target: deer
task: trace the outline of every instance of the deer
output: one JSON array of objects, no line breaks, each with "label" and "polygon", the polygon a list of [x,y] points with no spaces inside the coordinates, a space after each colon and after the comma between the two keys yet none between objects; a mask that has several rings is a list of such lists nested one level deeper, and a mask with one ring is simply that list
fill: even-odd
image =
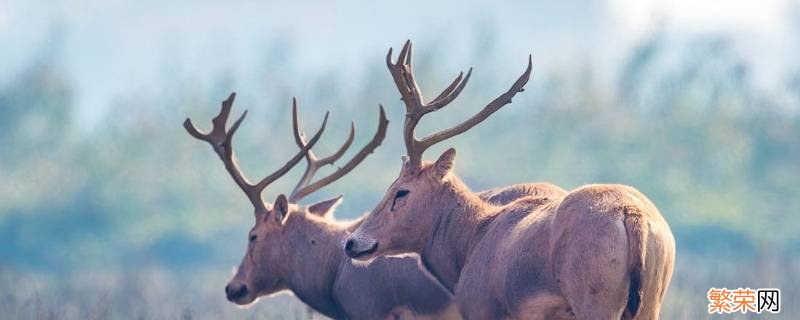
[{"label": "deer", "polygon": [[[327,176],[312,182],[317,170],[340,159],[351,145],[355,135],[355,125],[351,122],[350,133],[344,144],[330,156],[318,158],[311,149],[317,142],[325,129],[328,117],[327,112],[319,130],[308,140],[299,125],[297,101],[293,100],[293,132],[296,143],[300,149],[285,165],[256,183],[250,182],[239,168],[232,145],[233,137],[246,115],[247,110],[227,130],[227,123],[235,96],[234,92],[222,104],[220,112],[212,121],[213,127],[209,133],[200,132],[188,117],[183,125],[192,137],[208,142],[222,161],[226,170],[254,207],[255,224],[249,232],[247,250],[235,274],[225,288],[227,300],[238,305],[250,305],[260,298],[288,290],[314,310],[328,317],[339,319],[461,319],[452,301],[452,294],[422,266],[418,255],[385,256],[366,262],[351,260],[340,251],[341,244],[348,233],[353,231],[361,221],[339,222],[332,218],[333,213],[342,200],[341,195],[306,206],[297,205],[300,200],[346,175],[360,163],[380,145],[385,136],[388,124],[383,107],[379,107],[378,129],[372,139],[346,164]],[[304,174],[288,197],[281,193],[273,203],[263,202],[262,191],[296,165],[304,157],[307,163]]]},{"label": "deer", "polygon": [[403,159],[399,176],[388,188],[384,196],[342,246],[345,253],[353,259],[368,260],[377,256],[407,252],[419,253],[425,267],[452,292],[463,319],[657,319],[673,270],[675,254],[675,241],[668,224],[656,207],[646,196],[633,187],[616,184],[593,184],[582,186],[556,197],[520,197],[505,204],[491,203],[474,194],[454,172],[456,151],[452,148],[446,150],[434,161],[422,160],[423,152],[433,145],[467,131],[510,102],[514,96],[523,91],[532,71],[531,55],[525,71],[508,90],[485,106],[481,111],[461,123],[419,139],[413,131],[423,116],[446,106],[460,94],[470,77],[472,69],[464,76],[463,72],[433,100],[425,102],[412,71],[412,43],[408,40],[393,63],[391,48],[386,57],[386,63],[406,109],[403,134],[407,155]]}]

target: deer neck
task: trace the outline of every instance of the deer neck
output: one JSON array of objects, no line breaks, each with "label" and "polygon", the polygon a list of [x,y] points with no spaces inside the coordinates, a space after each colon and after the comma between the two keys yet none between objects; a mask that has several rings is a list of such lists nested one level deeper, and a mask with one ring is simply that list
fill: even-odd
[{"label": "deer neck", "polygon": [[[341,252],[341,241],[346,235],[347,225],[323,221],[314,221],[308,226],[314,229],[310,234],[314,234],[314,244],[311,244],[312,248],[307,256],[289,258],[293,263],[293,267],[288,285],[295,295],[302,301],[321,313],[335,318],[344,316],[343,310],[333,295],[335,284],[341,269],[346,261],[345,256]],[[311,238],[305,240],[310,242]]]},{"label": "deer neck", "polygon": [[430,214],[439,215],[439,219],[434,226],[433,235],[421,255],[427,267],[448,289],[453,290],[465,263],[475,245],[483,236],[488,225],[496,216],[499,211],[492,205],[484,201],[471,191],[458,179],[454,177],[438,194],[438,201],[432,206]]}]

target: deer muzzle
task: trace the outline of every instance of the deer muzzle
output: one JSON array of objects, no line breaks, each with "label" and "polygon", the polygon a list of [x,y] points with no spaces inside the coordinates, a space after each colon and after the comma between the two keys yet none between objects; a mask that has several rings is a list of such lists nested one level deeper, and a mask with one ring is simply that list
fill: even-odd
[{"label": "deer muzzle", "polygon": [[249,292],[247,285],[240,283],[229,283],[225,288],[226,298],[231,302],[239,304],[248,296]]},{"label": "deer muzzle", "polygon": [[369,238],[361,237],[354,235],[348,238],[345,242],[343,248],[347,256],[354,259],[368,259],[375,253],[377,249],[379,244],[377,240]]}]

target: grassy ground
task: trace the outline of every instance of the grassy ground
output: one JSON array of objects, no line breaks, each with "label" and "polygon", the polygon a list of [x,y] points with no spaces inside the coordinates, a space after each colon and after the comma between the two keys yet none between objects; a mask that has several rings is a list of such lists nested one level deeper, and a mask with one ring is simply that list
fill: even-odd
[{"label": "grassy ground", "polygon": [[209,271],[175,272],[152,268],[131,273],[110,273],[86,272],[63,278],[3,270],[0,274],[0,308],[3,319],[282,319],[306,319],[305,306],[288,293],[265,299],[247,308],[238,307],[226,301],[223,290],[228,278],[227,272]]},{"label": "grassy ground", "polygon": [[[247,308],[241,308],[227,302],[222,290],[230,274],[220,270],[193,270],[189,272],[178,272],[155,268],[149,268],[129,273],[87,271],[60,278],[53,276],[0,269],[0,318],[7,319],[307,319],[306,307],[289,293],[267,298]],[[662,319],[695,319],[708,318],[731,319],[793,319],[800,308],[800,260],[786,257],[728,258],[679,254],[675,272],[662,315]],[[745,287],[779,287],[782,291],[782,311],[780,315],[743,316],[710,317],[706,312],[706,293],[711,286],[732,288]]]},{"label": "grassy ground", "polygon": [[[800,259],[776,256],[768,257],[744,258],[683,255],[678,254],[676,267],[665,303],[661,318],[666,319],[795,319],[800,311]],[[720,288],[725,287],[729,289],[742,287],[759,288],[781,288],[781,313],[777,315],[766,314],[756,315],[751,314],[745,315],[741,314],[710,317],[707,311],[707,292],[712,287]]]}]

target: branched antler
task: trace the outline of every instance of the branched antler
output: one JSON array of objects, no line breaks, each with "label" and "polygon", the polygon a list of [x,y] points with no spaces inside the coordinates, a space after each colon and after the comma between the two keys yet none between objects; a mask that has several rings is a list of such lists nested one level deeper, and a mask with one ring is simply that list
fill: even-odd
[{"label": "branched antler", "polygon": [[220,113],[212,119],[213,127],[209,133],[201,133],[188,117],[182,124],[190,135],[200,140],[208,142],[223,162],[226,169],[238,186],[245,194],[253,205],[257,214],[266,212],[266,206],[261,197],[263,190],[270,184],[285,174],[300,161],[320,138],[325,129],[329,113],[326,112],[322,125],[309,142],[302,147],[300,151],[283,166],[257,183],[251,183],[240,170],[233,150],[232,141],[234,134],[247,114],[246,110],[234,123],[228,131],[226,125],[235,97],[235,93],[231,93],[228,99],[222,102]]},{"label": "branched antler", "polygon": [[519,92],[523,91],[532,71],[532,59],[530,55],[526,71],[520,76],[510,89],[491,102],[481,111],[465,121],[453,127],[432,134],[422,139],[417,139],[414,134],[415,127],[424,115],[438,110],[444,107],[454,100],[461,92],[471,76],[472,68],[470,68],[465,77],[462,71],[448,87],[429,103],[425,103],[413,73],[412,62],[412,43],[408,39],[400,52],[396,63],[392,63],[392,49],[390,48],[386,58],[387,66],[406,106],[406,114],[404,126],[404,139],[410,163],[413,168],[419,168],[421,164],[421,157],[425,150],[437,143],[464,132],[473,127],[487,118],[502,107],[510,103],[513,97]]},{"label": "branched antler", "polygon": [[[380,145],[385,137],[388,123],[383,107],[379,105],[379,120],[377,130],[371,141],[360,150],[351,160],[331,174],[313,183],[311,181],[313,177],[320,168],[327,165],[331,165],[340,158],[347,150],[353,142],[355,133],[355,126],[352,121],[349,135],[345,142],[336,152],[329,156],[320,159],[310,150],[306,153],[307,167],[301,179],[293,191],[289,199],[290,202],[296,202],[308,195],[326,186],[342,177],[353,169]],[[302,149],[306,149],[310,143],[306,142],[299,123],[296,99],[293,103],[293,125],[295,140],[298,146]]]}]

